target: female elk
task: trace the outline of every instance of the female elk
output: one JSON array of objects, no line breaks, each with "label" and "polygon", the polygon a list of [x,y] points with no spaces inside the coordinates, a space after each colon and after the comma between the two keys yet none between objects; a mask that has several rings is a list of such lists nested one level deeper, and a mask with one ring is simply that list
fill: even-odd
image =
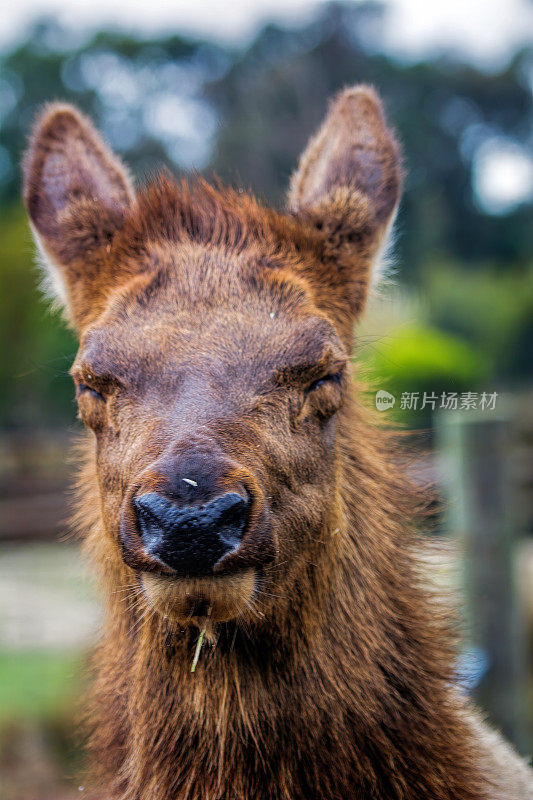
[{"label": "female elk", "polygon": [[[81,417],[88,428],[78,519],[105,592],[105,631],[96,657],[97,671],[91,715],[95,770],[106,797],[124,800],[502,800],[531,798],[531,772],[453,690],[453,644],[447,625],[417,573],[412,496],[387,437],[363,408],[352,375],[353,328],[363,310],[374,271],[398,202],[400,182],[397,146],[372,89],[360,86],[341,93],[307,149],[292,180],[286,214],[264,209],[252,197],[199,182],[190,188],[163,177],[137,194],[123,166],[107,149],[89,122],[70,106],[50,105],[38,120],[25,161],[25,202],[50,280],[81,342],[72,370]],[[198,631],[209,640],[198,653]]]}]

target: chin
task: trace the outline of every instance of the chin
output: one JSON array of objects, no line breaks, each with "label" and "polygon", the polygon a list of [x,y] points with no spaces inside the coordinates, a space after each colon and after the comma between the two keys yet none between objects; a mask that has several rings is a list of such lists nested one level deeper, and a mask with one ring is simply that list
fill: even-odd
[{"label": "chin", "polygon": [[255,592],[255,570],[250,569],[231,575],[208,577],[174,578],[146,573],[142,575],[141,582],[147,599],[151,606],[161,615],[181,626],[201,626],[208,619],[213,623],[227,622],[240,616],[250,610]]}]

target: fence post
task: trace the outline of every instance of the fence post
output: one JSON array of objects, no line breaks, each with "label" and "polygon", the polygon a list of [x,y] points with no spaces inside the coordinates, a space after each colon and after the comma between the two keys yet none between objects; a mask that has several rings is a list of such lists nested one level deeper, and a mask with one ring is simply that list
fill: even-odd
[{"label": "fence post", "polygon": [[486,670],[475,690],[475,699],[488,714],[491,722],[524,753],[530,747],[529,714],[526,680],[527,673],[524,633],[515,586],[514,559],[519,527],[511,482],[513,402],[502,400],[499,411],[465,411],[441,415],[437,423],[440,442],[441,466],[448,496],[447,515],[449,531],[457,537],[462,563],[462,583],[464,595],[466,633],[468,644],[483,654],[486,660]]}]

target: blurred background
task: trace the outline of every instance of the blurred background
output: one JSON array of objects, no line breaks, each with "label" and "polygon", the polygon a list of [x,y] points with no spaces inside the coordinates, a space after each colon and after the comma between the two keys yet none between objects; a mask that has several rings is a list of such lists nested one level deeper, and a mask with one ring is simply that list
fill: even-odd
[{"label": "blurred background", "polygon": [[0,777],[4,800],[57,800],[78,796],[83,759],[74,718],[84,682],[83,661],[98,629],[99,608],[75,542],[66,541],[70,476],[76,465],[66,455],[78,429],[68,369],[75,355],[76,342],[40,296],[31,240],[20,200],[20,159],[32,119],[43,101],[64,98],[85,110],[141,180],[165,164],[178,173],[196,170],[253,189],[267,202],[280,205],[299,153],[323,116],[329,97],[344,85],[364,81],[376,85],[403,144],[406,178],[391,266],[393,278],[374,299],[359,332],[358,357],[374,388],[368,399],[405,428],[424,431],[412,467],[417,481],[435,480],[444,509],[435,512],[431,533],[442,545],[427,573],[461,597],[463,647],[456,678],[523,753],[531,753],[533,720],[533,260],[533,4],[524,0],[458,0],[421,4],[412,0],[333,3],[308,0],[261,0],[168,2],[21,0],[3,8],[0,41]]}]

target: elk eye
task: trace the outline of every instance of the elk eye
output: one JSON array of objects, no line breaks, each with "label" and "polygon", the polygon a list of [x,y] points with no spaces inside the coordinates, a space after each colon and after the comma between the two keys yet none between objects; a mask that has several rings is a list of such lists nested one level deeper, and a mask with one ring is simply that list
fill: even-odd
[{"label": "elk eye", "polygon": [[337,384],[341,383],[342,373],[340,372],[328,375],[326,375],[312,382],[307,388],[307,393],[312,392],[324,385],[330,383]]},{"label": "elk eye", "polygon": [[96,398],[105,402],[105,398],[102,394],[92,387],[87,384],[83,383],[79,383],[77,386],[77,395],[78,397],[84,394],[88,394]]}]

